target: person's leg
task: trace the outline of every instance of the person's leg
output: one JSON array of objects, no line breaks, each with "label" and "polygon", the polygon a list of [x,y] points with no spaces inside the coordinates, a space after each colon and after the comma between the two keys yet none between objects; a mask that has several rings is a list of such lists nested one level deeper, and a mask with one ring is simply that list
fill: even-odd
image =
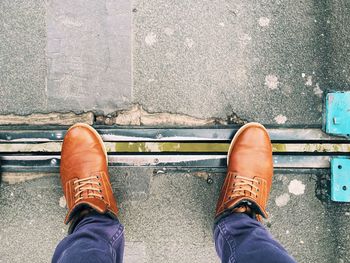
[{"label": "person's leg", "polygon": [[228,163],[227,175],[223,184],[217,206],[216,211],[214,233],[216,250],[223,263],[245,262],[243,263],[267,262],[272,263],[295,262],[293,258],[289,256],[285,249],[275,240],[272,237],[260,222],[262,217],[267,218],[266,206],[272,184],[273,170],[272,147],[268,133],[264,127],[257,123],[251,123],[242,127],[236,134],[231,144],[227,157]]},{"label": "person's leg", "polygon": [[67,262],[104,262],[111,263],[122,262],[124,246],[123,227],[119,222],[117,218],[118,212],[117,203],[114,197],[108,173],[108,164],[107,153],[102,140],[98,133],[94,129],[88,125],[82,124],[76,124],[69,129],[66,134],[63,142],[61,154],[60,173],[61,182],[68,209],[68,213],[65,220],[65,224],[70,224],[68,236],[60,242],[55,251],[52,262],[66,263]]},{"label": "person's leg", "polygon": [[295,261],[279,243],[274,239],[261,223],[244,213],[232,213],[232,214],[220,220],[215,227],[214,235],[216,250],[222,262],[231,262],[229,263],[238,262],[247,263],[251,262],[253,263],[257,262],[262,263],[294,263]]},{"label": "person's leg", "polygon": [[99,214],[95,212],[92,212],[84,217],[75,227],[72,233],[62,240],[57,247],[52,259],[52,263],[68,263],[72,262],[79,263],[96,263],[100,262],[107,263],[111,263],[122,262],[123,258],[124,242],[123,227],[118,220],[113,219],[108,216]]}]

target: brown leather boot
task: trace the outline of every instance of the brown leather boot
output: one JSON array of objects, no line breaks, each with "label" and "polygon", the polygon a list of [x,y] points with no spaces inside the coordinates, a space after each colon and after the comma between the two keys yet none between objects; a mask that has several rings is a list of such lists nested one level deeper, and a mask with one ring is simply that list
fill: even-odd
[{"label": "brown leather boot", "polygon": [[272,145],[267,131],[260,123],[249,123],[240,128],[234,137],[231,143],[227,158],[228,164],[228,168],[227,175],[225,179],[217,205],[216,212],[216,222],[224,216],[238,210],[237,212],[241,212],[252,211],[252,214],[257,215],[257,219],[260,220],[260,215],[267,219],[266,206],[272,182],[273,172]]},{"label": "brown leather boot", "polygon": [[75,124],[67,131],[62,145],[60,171],[61,181],[68,208],[68,213],[65,220],[65,224],[77,221],[76,218],[92,210],[102,214],[107,214],[116,219],[118,212],[117,204],[112,191],[108,170],[108,164],[107,153],[103,142],[99,134],[91,126],[84,124]]}]

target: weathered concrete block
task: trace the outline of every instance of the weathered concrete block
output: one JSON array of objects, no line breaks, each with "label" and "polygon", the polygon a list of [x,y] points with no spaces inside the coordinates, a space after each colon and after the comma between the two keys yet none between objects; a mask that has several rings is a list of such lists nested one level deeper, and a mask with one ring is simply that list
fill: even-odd
[{"label": "weathered concrete block", "polygon": [[48,109],[75,110],[96,109],[108,112],[124,105],[130,101],[132,80],[131,67],[131,12],[130,1],[105,0],[101,1],[71,1],[53,0],[48,2],[47,11],[47,59],[48,63],[47,90],[49,100],[55,103],[48,105]]}]

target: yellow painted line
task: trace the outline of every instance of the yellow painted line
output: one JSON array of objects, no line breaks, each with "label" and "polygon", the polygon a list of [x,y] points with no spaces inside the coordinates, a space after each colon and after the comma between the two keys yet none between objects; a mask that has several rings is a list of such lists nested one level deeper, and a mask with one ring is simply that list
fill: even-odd
[{"label": "yellow painted line", "polygon": [[[143,153],[175,152],[209,153],[213,152],[226,153],[229,147],[229,143],[204,143],[192,142],[188,143],[182,142],[111,142],[105,142],[107,152]],[[287,144],[274,143],[273,146],[273,152],[277,153],[290,152],[319,152],[329,152],[350,153],[350,144],[343,144],[339,143],[335,144],[330,143],[324,144],[317,143],[315,144],[310,143],[306,144],[299,143]],[[62,143],[60,142],[49,142],[45,143],[36,143],[32,144],[26,143],[4,143],[0,144],[0,152],[60,152]]]},{"label": "yellow painted line", "polygon": [[129,142],[125,143],[116,143],[110,147],[107,143],[107,151],[111,151],[122,152],[227,152],[230,144],[224,143],[215,143],[211,144],[205,143],[187,143],[165,142],[161,143],[157,142],[140,142],[136,143]]},{"label": "yellow painted line", "polygon": [[346,152],[350,153],[350,144],[331,144],[333,143],[325,144],[313,144],[309,143],[307,144],[273,144],[273,152],[319,152],[317,153],[324,152]]}]

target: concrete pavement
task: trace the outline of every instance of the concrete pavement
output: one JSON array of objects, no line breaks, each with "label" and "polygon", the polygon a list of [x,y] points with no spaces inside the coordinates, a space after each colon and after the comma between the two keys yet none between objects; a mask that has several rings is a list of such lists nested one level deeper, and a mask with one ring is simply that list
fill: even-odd
[{"label": "concrete pavement", "polygon": [[[213,216],[218,195],[223,179],[224,174],[213,174],[214,183],[210,185],[203,179],[192,174],[182,173],[154,174],[152,169],[110,169],[115,192],[120,208],[120,220],[125,226],[126,245],[125,262],[185,262],[219,262],[213,245],[212,234]],[[350,205],[331,203],[329,193],[329,177],[326,171],[321,172],[309,171],[283,171],[275,175],[268,211],[271,217],[264,223],[272,233],[300,263],[319,262],[349,262],[350,258],[349,226]],[[66,234],[67,229],[63,222],[66,211],[62,197],[63,195],[57,174],[22,183],[10,185],[2,182],[0,204],[0,224],[3,226],[0,231],[1,246],[0,251],[0,262],[49,262],[56,245]]]},{"label": "concrete pavement", "polygon": [[[203,118],[217,117],[225,118],[235,112],[242,119],[270,124],[307,126],[313,124],[321,125],[322,95],[328,89],[350,90],[350,34],[349,1],[310,1],[270,0],[256,1],[197,1],[134,0],[73,1],[63,0],[1,0],[0,5],[0,114],[14,113],[23,115],[35,112],[93,111],[106,114],[138,104],[150,112],[180,113]],[[121,209],[121,220],[126,228],[126,262],[218,262],[212,242],[212,218],[223,175],[215,175],[212,185],[192,174],[174,173],[155,175],[148,169],[111,170],[114,185]],[[299,262],[350,262],[349,245],[349,205],[330,202],[329,191],[329,171],[282,171],[275,176],[272,194],[269,206],[270,216],[267,226]],[[67,229],[63,224],[65,209],[58,177],[54,175],[12,185],[2,182],[0,188],[0,262],[48,262],[56,245],[65,235]]]}]

